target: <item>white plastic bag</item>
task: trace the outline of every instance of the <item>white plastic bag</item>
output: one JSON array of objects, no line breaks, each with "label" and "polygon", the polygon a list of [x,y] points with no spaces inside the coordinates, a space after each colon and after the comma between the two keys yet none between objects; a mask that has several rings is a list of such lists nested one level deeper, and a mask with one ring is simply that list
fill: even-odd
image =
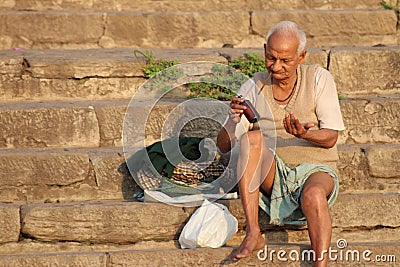
[{"label": "white plastic bag", "polygon": [[196,210],[183,229],[179,238],[179,242],[182,249],[188,248],[205,247],[217,248],[222,246],[238,231],[238,221],[229,211],[224,205],[217,203],[212,203],[206,199],[205,199],[201,206]]}]

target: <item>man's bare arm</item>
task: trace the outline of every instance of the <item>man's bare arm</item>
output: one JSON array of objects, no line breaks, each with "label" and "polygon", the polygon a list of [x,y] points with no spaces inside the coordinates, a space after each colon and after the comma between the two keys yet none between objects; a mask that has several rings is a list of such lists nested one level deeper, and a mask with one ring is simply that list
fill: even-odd
[{"label": "man's bare arm", "polygon": [[247,107],[239,104],[244,100],[238,97],[234,97],[230,103],[229,118],[223,128],[219,132],[217,138],[217,145],[221,152],[224,153],[229,152],[237,141],[236,139],[235,132],[237,124],[240,122],[240,118]]},{"label": "man's bare arm", "polygon": [[226,124],[219,132],[217,138],[217,145],[221,152],[225,153],[229,152],[234,145],[236,141],[235,132],[236,127],[236,123],[233,122],[229,119]]},{"label": "man's bare arm", "polygon": [[309,130],[316,125],[312,123],[301,124],[299,120],[295,117],[293,113],[286,115],[283,121],[286,132],[295,136],[306,140],[318,146],[326,148],[331,148],[336,144],[338,137],[338,130],[327,129]]}]

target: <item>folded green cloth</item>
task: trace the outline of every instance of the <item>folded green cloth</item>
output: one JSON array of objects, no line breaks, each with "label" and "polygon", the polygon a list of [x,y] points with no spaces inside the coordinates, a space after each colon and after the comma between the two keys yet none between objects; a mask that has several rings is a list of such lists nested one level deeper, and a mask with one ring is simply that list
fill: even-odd
[{"label": "folded green cloth", "polygon": [[202,160],[201,157],[208,157],[208,151],[202,145],[203,138],[195,137],[173,137],[160,141],[159,141],[138,151],[127,159],[127,165],[131,173],[135,173],[141,169],[149,169],[155,174],[161,174],[166,177],[170,178],[172,176],[175,166],[185,159],[194,160]]}]

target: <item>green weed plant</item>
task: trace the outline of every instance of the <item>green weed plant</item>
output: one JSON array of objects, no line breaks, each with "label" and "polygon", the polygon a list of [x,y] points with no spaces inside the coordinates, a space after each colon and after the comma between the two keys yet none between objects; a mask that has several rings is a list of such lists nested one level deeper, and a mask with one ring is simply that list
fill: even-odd
[{"label": "green weed plant", "polygon": [[[212,75],[203,77],[199,83],[190,83],[184,86],[188,89],[188,98],[195,98],[204,97],[216,99],[223,101],[228,100],[235,96],[241,85],[245,82],[257,72],[264,71],[265,67],[264,59],[258,53],[246,53],[245,55],[235,58],[228,63],[229,69],[216,63],[212,68]],[[164,91],[167,91],[172,88],[168,85],[171,81],[171,79],[177,79],[183,76],[182,71],[178,68],[167,69],[178,64],[178,60],[169,60],[163,59],[159,60],[155,60],[153,52],[147,50],[145,51],[135,50],[134,54],[137,59],[139,59],[139,54],[146,58],[146,64],[143,68],[145,78],[155,77],[157,79],[151,79],[152,83],[146,84],[147,87],[160,89]],[[163,70],[162,74],[159,73]]]}]

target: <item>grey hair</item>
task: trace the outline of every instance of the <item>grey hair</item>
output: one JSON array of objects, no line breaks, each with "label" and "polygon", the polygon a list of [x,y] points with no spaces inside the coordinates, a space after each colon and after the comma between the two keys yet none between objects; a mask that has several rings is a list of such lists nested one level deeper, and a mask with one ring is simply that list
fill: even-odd
[{"label": "grey hair", "polygon": [[298,49],[297,50],[297,54],[300,55],[302,51],[306,50],[305,49],[306,43],[306,35],[304,31],[295,23],[291,21],[281,21],[270,28],[266,37],[266,44],[268,44],[269,39],[272,34],[276,32],[286,35],[293,34],[296,36],[299,41]]}]

